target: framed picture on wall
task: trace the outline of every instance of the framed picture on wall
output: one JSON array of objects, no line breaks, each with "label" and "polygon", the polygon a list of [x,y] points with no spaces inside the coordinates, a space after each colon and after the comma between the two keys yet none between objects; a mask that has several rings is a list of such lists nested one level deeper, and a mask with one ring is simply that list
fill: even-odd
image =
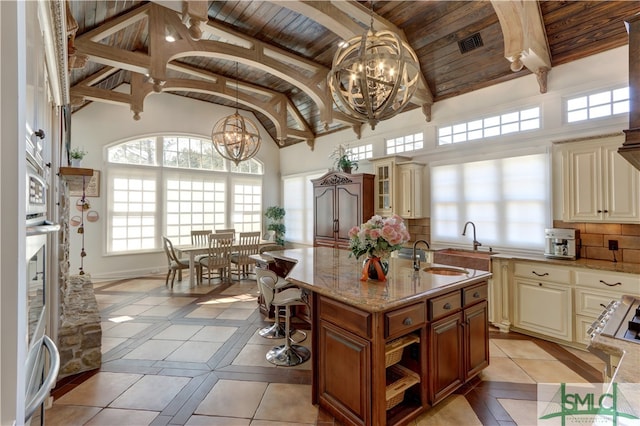
[{"label": "framed picture on wall", "polygon": [[[100,197],[100,171],[93,169],[93,175],[85,183],[85,197]],[[75,197],[82,197],[83,193],[82,186],[82,182],[80,181],[69,185],[69,195]]]}]

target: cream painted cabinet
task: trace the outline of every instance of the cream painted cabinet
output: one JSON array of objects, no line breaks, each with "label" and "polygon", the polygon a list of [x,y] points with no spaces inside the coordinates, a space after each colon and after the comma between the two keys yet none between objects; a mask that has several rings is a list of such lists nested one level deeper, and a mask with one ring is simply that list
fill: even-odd
[{"label": "cream painted cabinet", "polygon": [[375,204],[374,209],[376,214],[387,217],[395,213],[405,218],[418,218],[424,216],[423,188],[425,188],[425,164],[414,162],[408,157],[396,156],[390,156],[371,160],[375,173]]},{"label": "cream painted cabinet", "polygon": [[618,147],[623,143],[623,137],[610,137],[592,141],[566,144],[560,148],[563,158],[563,172],[565,207],[564,216],[565,221],[635,223],[640,223],[640,172],[634,168],[621,156],[617,152]]},{"label": "cream painted cabinet", "polygon": [[416,218],[423,217],[423,198],[422,194],[424,185],[425,173],[425,164],[414,162],[399,163],[397,167],[398,177],[398,207],[397,213],[404,218]]},{"label": "cream painted cabinet", "polygon": [[597,270],[577,269],[575,273],[575,320],[575,341],[580,344],[588,345],[591,337],[587,332],[589,328],[610,302],[620,300],[621,295],[625,294],[640,297],[640,275]]},{"label": "cream painted cabinet", "polygon": [[538,263],[516,262],[514,266],[513,286],[514,296],[513,328],[517,331],[526,331],[564,341],[569,342],[573,341],[572,304],[572,291],[571,278],[569,269],[553,267]]},{"label": "cream painted cabinet", "polygon": [[410,158],[402,157],[393,156],[389,157],[384,157],[377,159],[371,161],[373,165],[375,174],[375,199],[374,208],[375,214],[385,217],[391,216],[395,211],[396,207],[395,202],[396,192],[395,188],[396,180],[396,163],[399,161],[408,161]]}]

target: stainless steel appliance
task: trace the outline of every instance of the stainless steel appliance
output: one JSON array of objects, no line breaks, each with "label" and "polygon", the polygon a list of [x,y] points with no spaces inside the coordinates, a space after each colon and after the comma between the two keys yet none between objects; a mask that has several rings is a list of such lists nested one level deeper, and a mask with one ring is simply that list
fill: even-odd
[{"label": "stainless steel appliance", "polygon": [[[602,336],[640,344],[640,299],[629,295],[623,295],[620,300],[615,300],[610,302],[591,326],[588,331],[592,339],[598,336]],[[587,349],[605,362],[605,373],[609,378],[613,377],[616,368],[620,361],[620,357],[602,349],[601,346],[591,343]]]},{"label": "stainless steel appliance", "polygon": [[574,260],[579,257],[580,245],[579,231],[572,229],[548,228],[545,231],[545,251],[544,256],[548,258],[569,259]]},{"label": "stainless steel appliance", "polygon": [[47,221],[47,185],[35,166],[28,162],[26,181],[26,269],[26,282],[24,286],[27,296],[27,334],[26,385],[25,423],[32,424],[44,424],[44,402],[55,383],[60,364],[58,351],[54,342],[47,336],[52,300],[52,269],[48,261],[51,234],[59,230],[60,226]]}]

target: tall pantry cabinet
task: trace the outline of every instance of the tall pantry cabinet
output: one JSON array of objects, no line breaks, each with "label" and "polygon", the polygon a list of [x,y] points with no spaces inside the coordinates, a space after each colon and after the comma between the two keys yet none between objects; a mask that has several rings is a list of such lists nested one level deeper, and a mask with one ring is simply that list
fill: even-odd
[{"label": "tall pantry cabinet", "polygon": [[369,220],[374,214],[373,202],[374,192],[374,174],[349,174],[335,171],[331,171],[320,177],[311,181],[313,185],[314,203],[314,245],[341,248],[349,248],[349,237],[348,233],[351,228]]}]

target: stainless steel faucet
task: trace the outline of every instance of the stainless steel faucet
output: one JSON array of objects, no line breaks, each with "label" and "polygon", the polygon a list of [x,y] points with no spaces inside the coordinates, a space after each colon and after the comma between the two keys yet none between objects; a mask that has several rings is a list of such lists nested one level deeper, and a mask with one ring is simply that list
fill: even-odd
[{"label": "stainless steel faucet", "polygon": [[478,240],[477,242],[476,233],[476,227],[474,223],[470,221],[467,221],[464,226],[463,233],[462,231],[462,236],[465,236],[466,234],[467,225],[471,224],[473,228],[473,250],[477,252],[478,247],[482,245]]},{"label": "stainless steel faucet", "polygon": [[425,244],[428,250],[429,249],[430,249],[429,243],[425,240],[418,240],[414,243],[413,247],[413,251],[412,255],[413,261],[413,267],[414,271],[419,271],[420,267],[420,255],[416,256],[416,249],[417,245],[421,242]]}]

